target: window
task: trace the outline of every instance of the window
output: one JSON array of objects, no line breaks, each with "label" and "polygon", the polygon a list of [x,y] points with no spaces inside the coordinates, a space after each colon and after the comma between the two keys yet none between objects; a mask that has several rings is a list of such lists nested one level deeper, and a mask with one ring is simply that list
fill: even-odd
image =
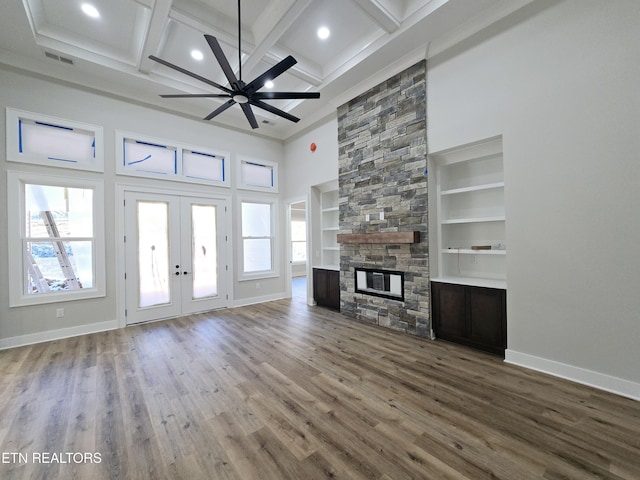
[{"label": "window", "polygon": [[229,183],[228,167],[227,163],[228,153],[215,152],[205,148],[182,145],[177,142],[131,133],[116,131],[116,170],[118,174],[155,178],[161,178],[176,181],[205,184],[228,187]]},{"label": "window", "polygon": [[104,167],[103,154],[103,129],[99,126],[18,110],[6,108],[6,116],[7,160],[16,162],[42,165],[61,168],[96,171],[103,171]]},{"label": "window", "polygon": [[186,178],[197,179],[215,182],[221,184],[226,183],[225,160],[224,156],[184,149],[182,151],[182,164],[183,174]]},{"label": "window", "polygon": [[123,150],[124,154],[123,165],[123,169],[145,174],[150,174],[162,176],[177,174],[177,147],[144,141],[125,138],[123,141]]},{"label": "window", "polygon": [[243,189],[274,192],[275,194],[278,190],[278,176],[277,163],[265,161],[242,160],[240,160],[239,174],[239,183],[238,187]]},{"label": "window", "polygon": [[241,201],[241,225],[242,247],[242,263],[241,276],[249,277],[262,276],[275,273],[274,243],[274,204],[267,202]]},{"label": "window", "polygon": [[303,220],[291,220],[291,258],[293,263],[301,263],[306,262],[306,222]]},{"label": "window", "polygon": [[100,296],[104,296],[104,245],[102,233],[103,217],[102,184],[94,181],[9,172],[9,197],[8,206],[11,255],[9,265],[12,280],[9,284],[11,306],[26,305]]}]

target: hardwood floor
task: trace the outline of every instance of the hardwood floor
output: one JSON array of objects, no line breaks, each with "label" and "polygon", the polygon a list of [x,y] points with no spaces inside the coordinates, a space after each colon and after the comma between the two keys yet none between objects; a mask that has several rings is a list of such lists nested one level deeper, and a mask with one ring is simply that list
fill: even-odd
[{"label": "hardwood floor", "polygon": [[221,311],[3,351],[0,360],[0,479],[129,479],[385,479],[640,479],[640,403],[503,363],[502,359],[446,343],[423,340],[347,319],[336,312],[287,300]]}]

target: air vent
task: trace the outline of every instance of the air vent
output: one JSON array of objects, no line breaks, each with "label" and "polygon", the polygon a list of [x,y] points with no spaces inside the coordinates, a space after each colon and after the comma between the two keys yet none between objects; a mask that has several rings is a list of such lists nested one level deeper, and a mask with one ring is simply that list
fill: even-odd
[{"label": "air vent", "polygon": [[74,63],[72,59],[61,56],[58,55],[48,51],[44,51],[44,53],[47,58],[71,65],[75,64]]}]

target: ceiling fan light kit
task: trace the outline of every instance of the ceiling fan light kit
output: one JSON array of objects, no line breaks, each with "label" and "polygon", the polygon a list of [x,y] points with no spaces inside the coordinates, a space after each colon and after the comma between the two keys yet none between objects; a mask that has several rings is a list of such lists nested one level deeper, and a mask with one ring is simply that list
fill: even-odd
[{"label": "ceiling fan light kit", "polygon": [[210,35],[204,35],[229,84],[227,87],[152,55],[148,58],[163,65],[203,82],[224,92],[220,94],[181,94],[159,95],[163,98],[228,98],[229,100],[216,109],[203,119],[210,120],[235,104],[239,104],[253,130],[259,127],[251,106],[257,107],[293,122],[298,122],[300,119],[263,101],[263,100],[316,99],[320,97],[320,92],[259,92],[261,88],[297,63],[294,57],[288,56],[250,82],[245,84],[242,79],[240,0],[238,0],[238,47],[239,73],[237,78],[223,52],[217,39]]}]

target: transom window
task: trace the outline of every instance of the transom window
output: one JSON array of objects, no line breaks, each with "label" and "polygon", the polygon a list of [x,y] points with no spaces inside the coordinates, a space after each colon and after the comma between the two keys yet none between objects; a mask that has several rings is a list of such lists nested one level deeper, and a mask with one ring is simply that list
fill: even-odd
[{"label": "transom window", "polygon": [[238,188],[249,190],[266,191],[276,193],[278,192],[278,174],[277,163],[262,160],[260,161],[241,159],[239,161],[239,179]]},{"label": "transom window", "polygon": [[116,131],[116,170],[118,174],[170,180],[183,182],[198,183],[224,187],[229,187],[229,167],[227,163],[228,153],[215,152],[205,148],[183,145],[178,142],[131,133]]},{"label": "transom window", "polygon": [[43,165],[50,167],[95,171],[104,171],[103,136],[103,127],[40,114],[7,108],[6,113],[6,121],[7,161]]}]

